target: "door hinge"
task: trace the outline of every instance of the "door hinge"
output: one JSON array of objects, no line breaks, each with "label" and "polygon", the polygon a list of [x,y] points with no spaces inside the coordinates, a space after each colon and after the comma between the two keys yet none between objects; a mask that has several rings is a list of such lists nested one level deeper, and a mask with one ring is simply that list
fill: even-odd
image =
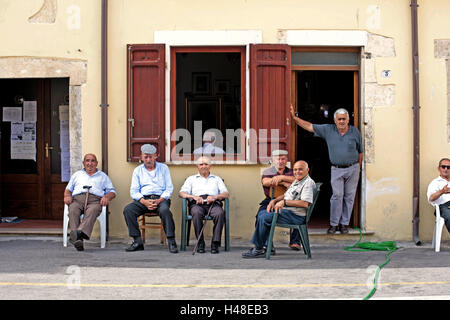
[{"label": "door hinge", "polygon": [[286,120],[286,125],[289,126],[290,124],[289,117],[287,117]]},{"label": "door hinge", "polygon": [[135,120],[133,118],[129,118],[128,121],[131,122],[131,126],[134,127],[135,123]]}]

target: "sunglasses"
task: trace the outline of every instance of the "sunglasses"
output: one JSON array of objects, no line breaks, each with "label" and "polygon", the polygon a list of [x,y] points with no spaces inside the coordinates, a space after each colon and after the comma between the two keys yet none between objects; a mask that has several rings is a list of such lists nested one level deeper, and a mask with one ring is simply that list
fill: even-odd
[{"label": "sunglasses", "polygon": [[441,165],[440,167],[443,169],[450,169],[450,165]]}]

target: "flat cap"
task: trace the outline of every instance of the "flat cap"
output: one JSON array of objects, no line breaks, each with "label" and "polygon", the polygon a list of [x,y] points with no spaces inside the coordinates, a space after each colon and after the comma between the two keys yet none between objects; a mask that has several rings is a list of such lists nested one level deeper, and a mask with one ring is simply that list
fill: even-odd
[{"label": "flat cap", "polygon": [[156,147],[150,144],[145,144],[141,146],[141,152],[145,154],[155,154],[157,152]]},{"label": "flat cap", "polygon": [[275,156],[288,155],[288,151],[284,150],[275,150],[272,152],[272,156]]}]

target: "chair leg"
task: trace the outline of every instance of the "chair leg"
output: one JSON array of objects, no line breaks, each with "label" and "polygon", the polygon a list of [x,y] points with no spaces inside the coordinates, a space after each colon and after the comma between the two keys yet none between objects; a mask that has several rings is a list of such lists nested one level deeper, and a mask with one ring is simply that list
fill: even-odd
[{"label": "chair leg", "polygon": [[272,248],[273,244],[273,237],[276,224],[277,217],[277,213],[275,213],[273,217],[272,223],[269,235],[267,241],[268,239],[268,244],[266,250],[266,259],[269,260],[270,258]]},{"label": "chair leg", "polygon": [[300,225],[298,228],[303,246],[304,251],[307,256],[307,259],[311,259],[311,252],[310,248],[309,237],[307,227],[306,225]]},{"label": "chair leg", "polygon": [[435,229],[435,234],[433,238],[434,244],[435,252],[440,252],[440,247],[441,241],[442,231],[444,224],[444,219],[442,218],[438,219],[437,218]]},{"label": "chair leg", "polygon": [[191,225],[191,220],[188,220],[187,227],[187,233],[186,242],[186,246],[189,246],[190,235]]},{"label": "chair leg", "polygon": [[66,247],[67,247],[68,235],[67,236],[69,220],[68,211],[68,207],[66,204],[64,208],[63,226],[63,246]]},{"label": "chair leg", "polygon": [[166,244],[166,238],[164,230],[162,225],[161,224],[160,231],[160,240],[161,244],[167,245]]},{"label": "chair leg", "polygon": [[106,207],[104,207],[103,206],[102,211],[99,221],[100,225],[100,234],[101,248],[105,248],[106,244]]}]

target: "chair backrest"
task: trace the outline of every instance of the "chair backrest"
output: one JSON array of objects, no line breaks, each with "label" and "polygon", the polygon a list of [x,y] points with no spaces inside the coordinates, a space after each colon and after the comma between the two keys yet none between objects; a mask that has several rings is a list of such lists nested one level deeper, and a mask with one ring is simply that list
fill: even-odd
[{"label": "chair backrest", "polygon": [[312,204],[308,206],[306,217],[306,223],[307,225],[309,221],[314,208],[318,198],[320,192],[320,188],[322,185],[322,183],[320,182],[316,182],[316,183],[313,194],[313,200]]},{"label": "chair backrest", "polygon": [[270,186],[269,193],[271,197],[271,199],[274,199],[281,195],[283,195],[287,190],[287,188],[285,186],[281,185],[276,185],[278,186]]}]

